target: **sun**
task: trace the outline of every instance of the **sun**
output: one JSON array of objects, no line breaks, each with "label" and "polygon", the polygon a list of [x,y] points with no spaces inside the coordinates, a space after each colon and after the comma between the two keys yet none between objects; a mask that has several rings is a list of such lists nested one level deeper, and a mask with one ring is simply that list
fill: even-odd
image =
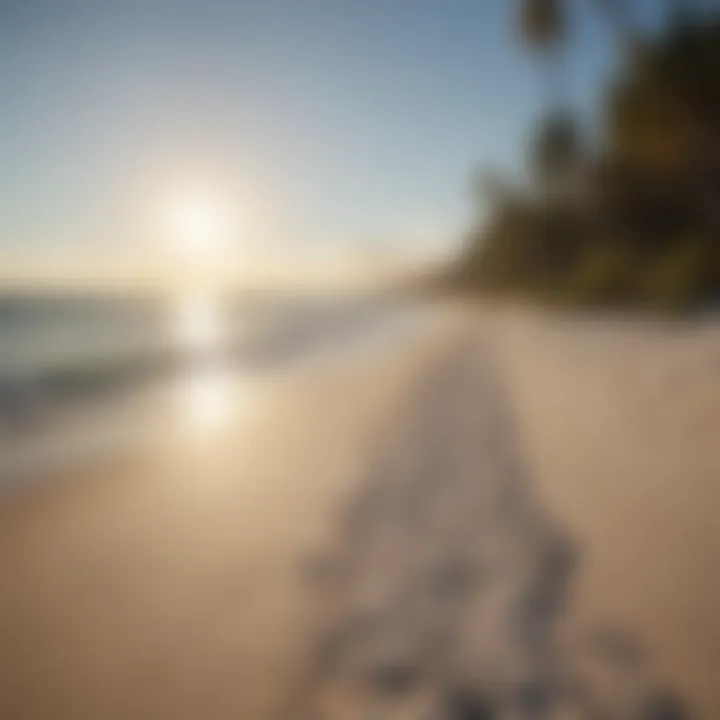
[{"label": "sun", "polygon": [[170,247],[179,257],[193,262],[198,261],[221,260],[227,251],[231,229],[231,219],[228,207],[218,199],[197,195],[175,200],[169,204],[166,211]]}]

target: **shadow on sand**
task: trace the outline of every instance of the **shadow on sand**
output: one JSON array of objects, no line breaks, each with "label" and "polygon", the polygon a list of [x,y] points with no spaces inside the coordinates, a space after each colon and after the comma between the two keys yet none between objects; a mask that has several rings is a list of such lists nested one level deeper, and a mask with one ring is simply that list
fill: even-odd
[{"label": "shadow on sand", "polygon": [[311,622],[307,663],[280,717],[313,720],[355,718],[419,720],[488,720],[498,718],[572,718],[592,720],[680,720],[689,716],[680,701],[656,682],[643,648],[630,634],[611,628],[572,629],[565,625],[571,582],[579,561],[579,550],[556,522],[544,513],[533,493],[497,371],[482,343],[457,348],[430,372],[407,405],[400,409],[371,448],[371,473],[348,503],[331,549],[309,561],[303,571],[315,620]]}]

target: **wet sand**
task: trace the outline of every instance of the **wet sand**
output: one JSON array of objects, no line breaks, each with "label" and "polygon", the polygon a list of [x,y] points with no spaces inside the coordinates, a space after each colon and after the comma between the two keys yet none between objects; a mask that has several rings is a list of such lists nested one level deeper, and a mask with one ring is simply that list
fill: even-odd
[{"label": "wet sand", "polygon": [[[190,439],[170,423],[159,422],[151,443],[90,464],[50,483],[6,492],[0,510],[0,713],[2,719],[269,718],[287,699],[286,693],[320,635],[306,583],[316,552],[338,547],[338,520],[371,485],[383,438],[403,435],[402,420],[404,403],[412,402],[445,351],[457,352],[458,329],[441,341],[436,333],[360,363],[294,375],[263,390],[229,427]],[[578,561],[567,592],[572,626],[618,628],[647,652],[645,666],[679,690],[698,718],[718,717],[720,695],[713,683],[720,669],[720,594],[713,568],[720,535],[714,513],[719,505],[720,347],[718,331],[662,329],[640,337],[632,326],[559,320],[518,312],[464,317],[463,337],[482,338],[482,358],[493,358],[508,404],[529,493],[543,518],[573,539]],[[459,475],[444,461],[428,474],[434,451],[422,438],[454,438],[452,421],[403,446],[400,459],[424,453],[419,472],[444,481]],[[451,405],[472,410],[483,384],[465,393],[461,382]],[[449,508],[484,484],[452,491]],[[385,476],[413,480],[418,474],[407,470]],[[388,567],[386,557],[370,561],[370,568]],[[526,528],[528,523],[515,517],[507,527]]]},{"label": "wet sand", "polygon": [[36,718],[46,720],[197,718],[264,718],[275,710],[299,649],[305,622],[298,579],[304,560],[331,530],[332,516],[357,476],[357,464],[374,427],[411,381],[418,366],[427,360],[424,337],[359,361],[305,369],[262,387],[229,427],[189,436],[167,416],[160,416],[152,438],[135,450],[99,458],[67,475],[5,491],[0,511],[0,716],[5,720]]}]

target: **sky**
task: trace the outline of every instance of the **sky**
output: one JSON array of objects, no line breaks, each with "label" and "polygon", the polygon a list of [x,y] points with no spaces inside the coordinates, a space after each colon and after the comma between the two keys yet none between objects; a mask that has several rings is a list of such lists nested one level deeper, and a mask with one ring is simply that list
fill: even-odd
[{"label": "sky", "polygon": [[[0,259],[6,270],[129,268],[160,246],[160,217],[173,192],[179,205],[194,192],[209,193],[231,207],[235,220],[233,240],[249,267],[255,258],[412,256],[453,250],[475,211],[468,188],[474,168],[494,168],[519,177],[528,129],[541,112],[543,83],[538,64],[517,41],[517,2],[503,0],[0,0]],[[577,0],[565,79],[568,102],[581,113],[591,116],[612,59],[607,27]]]}]

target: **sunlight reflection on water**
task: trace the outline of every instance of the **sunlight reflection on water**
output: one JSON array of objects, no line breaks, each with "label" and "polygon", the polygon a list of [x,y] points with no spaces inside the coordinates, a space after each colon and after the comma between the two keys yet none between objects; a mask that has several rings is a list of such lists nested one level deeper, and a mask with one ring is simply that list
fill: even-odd
[{"label": "sunlight reflection on water", "polygon": [[246,383],[237,370],[229,366],[222,356],[223,347],[227,344],[229,331],[223,316],[223,307],[221,299],[208,295],[192,295],[181,299],[174,308],[173,323],[173,337],[180,348],[191,355],[198,355],[201,359],[182,380],[179,389],[179,409],[181,424],[194,436],[205,436],[215,434],[229,427],[239,416],[247,401]]},{"label": "sunlight reflection on water", "polygon": [[184,383],[182,390],[182,406],[185,425],[194,432],[205,434],[215,432],[227,427],[232,421],[237,419],[246,399],[242,396],[240,379],[227,368],[219,367],[198,368]]}]

